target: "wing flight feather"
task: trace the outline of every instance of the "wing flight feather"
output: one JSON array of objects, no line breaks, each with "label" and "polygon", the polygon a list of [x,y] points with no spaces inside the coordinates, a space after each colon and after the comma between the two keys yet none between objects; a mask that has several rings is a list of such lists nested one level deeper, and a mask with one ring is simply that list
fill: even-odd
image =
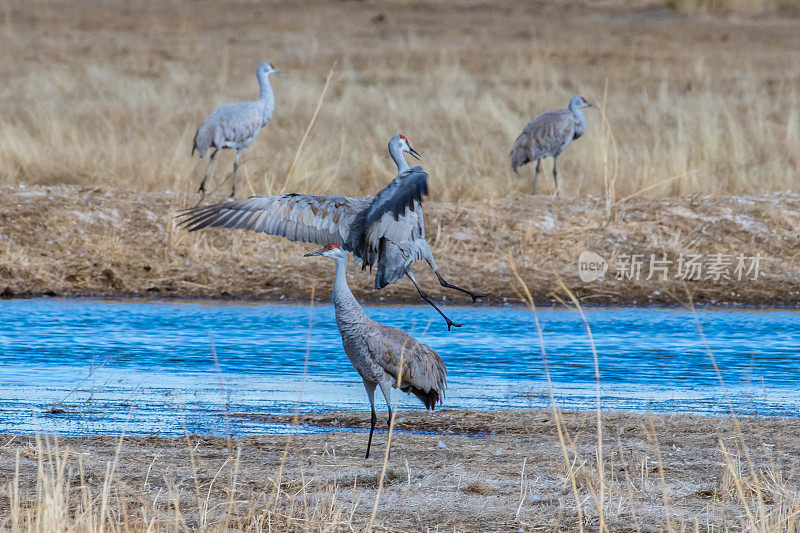
[{"label": "wing flight feather", "polygon": [[337,196],[321,196],[298,194],[282,194],[284,195],[256,196],[245,199],[187,209],[179,213],[180,225],[191,232],[208,227],[219,227],[229,229],[243,229],[285,237],[290,240],[313,243],[321,245],[336,243],[352,251],[358,243],[350,243],[351,227],[357,220],[371,206],[372,198],[356,198]]}]

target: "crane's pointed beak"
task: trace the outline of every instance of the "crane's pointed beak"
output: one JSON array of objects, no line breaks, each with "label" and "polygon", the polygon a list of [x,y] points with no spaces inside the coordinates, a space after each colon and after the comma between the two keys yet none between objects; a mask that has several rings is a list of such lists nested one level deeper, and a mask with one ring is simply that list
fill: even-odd
[{"label": "crane's pointed beak", "polygon": [[421,157],[420,154],[409,145],[409,152],[415,159],[420,160]]},{"label": "crane's pointed beak", "polygon": [[304,253],[304,257],[315,256],[320,256],[323,254],[324,250],[324,248],[322,248],[316,251],[305,254]]}]

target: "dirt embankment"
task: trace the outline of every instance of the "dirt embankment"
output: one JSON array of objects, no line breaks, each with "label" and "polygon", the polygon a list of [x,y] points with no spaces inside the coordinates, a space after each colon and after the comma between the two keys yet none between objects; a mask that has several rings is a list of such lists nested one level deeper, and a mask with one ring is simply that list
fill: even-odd
[{"label": "dirt embankment", "polygon": [[[714,304],[800,305],[800,194],[777,193],[754,197],[698,197],[656,200],[630,199],[607,210],[602,200],[521,196],[485,202],[425,203],[428,238],[442,273],[454,284],[491,293],[483,302],[496,303],[521,301],[511,267],[512,260],[537,302],[553,302],[566,297],[557,286],[558,277],[587,304],[686,303],[685,286],[696,302]],[[196,198],[167,193],[150,193],[69,186],[0,189],[0,293],[7,297],[40,295],[190,297],[308,300],[313,295],[327,299],[332,283],[331,265],[321,259],[301,257],[316,245],[287,242],[281,238],[231,230],[205,230],[191,234],[175,226],[174,215],[180,209],[193,205]],[[372,275],[352,267],[351,287],[358,298],[371,302],[420,302],[412,285],[406,279],[379,291],[372,290]],[[584,281],[578,276],[579,256],[589,250],[609,264],[603,280]],[[440,288],[426,264],[416,264],[419,281],[434,297],[452,302],[469,302],[463,294]],[[603,261],[589,255],[590,268]]]},{"label": "dirt embankment", "polygon": [[[577,531],[581,522],[586,531],[794,531],[800,502],[797,474],[800,422],[790,419],[755,419],[607,413],[602,416],[602,436],[599,440],[595,413],[560,413],[556,419],[551,411],[439,411],[401,414],[385,473],[381,472],[387,436],[383,414],[373,442],[373,460],[363,460],[367,432],[341,428],[367,422],[369,413],[335,413],[305,416],[302,423],[341,426],[334,432],[292,438],[266,435],[230,440],[214,437],[73,437],[46,444],[31,437],[3,435],[0,450],[0,515],[22,522],[29,513],[39,512],[45,520],[63,516],[62,529],[72,520],[87,522],[104,509],[103,520],[127,531],[180,528],[190,530],[365,531],[380,485],[382,489],[374,521],[377,531]],[[52,497],[40,504],[37,488]]]}]

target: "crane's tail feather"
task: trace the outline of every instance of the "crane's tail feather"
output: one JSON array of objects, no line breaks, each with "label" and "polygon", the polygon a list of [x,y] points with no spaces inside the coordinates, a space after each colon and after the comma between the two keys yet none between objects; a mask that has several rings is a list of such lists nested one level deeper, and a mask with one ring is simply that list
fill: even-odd
[{"label": "crane's tail feather", "polygon": [[528,155],[528,150],[523,147],[514,147],[510,154],[511,162],[511,168],[516,174],[518,168],[530,162]]},{"label": "crane's tail feather", "polygon": [[516,140],[510,154],[512,170],[516,173],[518,168],[530,162],[530,153],[529,146],[530,142],[529,135],[524,131]]},{"label": "crane's tail feather", "polygon": [[441,404],[442,402],[439,391],[434,388],[432,388],[428,393],[416,387],[410,385],[400,389],[404,392],[414,394],[425,406],[429,410],[434,410],[437,403]]}]

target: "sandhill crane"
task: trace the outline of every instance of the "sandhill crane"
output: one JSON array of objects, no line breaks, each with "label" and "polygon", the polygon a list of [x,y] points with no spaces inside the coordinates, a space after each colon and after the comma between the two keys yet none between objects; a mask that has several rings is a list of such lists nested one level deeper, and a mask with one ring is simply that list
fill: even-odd
[{"label": "sandhill crane", "polygon": [[349,288],[346,278],[347,254],[337,243],[330,243],[318,251],[309,253],[304,256],[326,256],[335,260],[335,277],[332,296],[337,324],[342,338],[344,350],[352,364],[361,376],[371,404],[371,426],[365,458],[368,459],[373,435],[377,420],[373,393],[379,386],[387,404],[390,425],[392,416],[391,387],[397,388],[406,393],[411,393],[418,397],[428,410],[434,410],[437,403],[441,404],[445,394],[446,382],[446,367],[440,356],[431,347],[421,343],[404,331],[372,320],[366,315]]},{"label": "sandhill crane", "polygon": [[553,157],[553,174],[555,190],[554,196],[558,193],[557,170],[557,158],[570,143],[584,134],[587,127],[587,121],[580,109],[587,107],[596,107],[581,96],[576,96],[571,97],[568,108],[543,113],[535,117],[526,126],[516,140],[510,154],[512,170],[516,173],[518,168],[532,161],[536,161],[533,192],[535,196],[537,182],[542,158]]},{"label": "sandhill crane", "polygon": [[379,289],[406,276],[411,280],[422,298],[438,311],[447,323],[448,329],[462,326],[449,319],[418,285],[411,268],[414,261],[424,259],[433,270],[442,286],[460,291],[471,296],[473,301],[487,294],[473,292],[447,282],[438,270],[430,248],[425,239],[424,221],[421,208],[422,195],[427,193],[428,174],[419,166],[410,168],[403,155],[404,151],[418,157],[404,136],[397,135],[389,141],[389,151],[399,170],[398,175],[374,197],[356,197],[309,195],[293,193],[267,196],[256,196],[246,199],[187,209],[177,216],[184,217],[180,224],[191,232],[208,227],[244,229],[285,237],[290,240],[320,244],[336,243],[353,254],[356,261],[362,263],[362,268],[377,266],[374,287]]},{"label": "sandhill crane", "polygon": [[236,149],[236,155],[233,168],[231,198],[235,195],[237,170],[241,153],[254,141],[258,134],[271,118],[275,108],[274,94],[268,75],[281,72],[268,62],[261,62],[256,72],[260,88],[259,100],[229,104],[215,110],[198,129],[194,138],[191,156],[196,150],[202,159],[209,148],[214,148],[198,192],[204,193],[207,180],[217,153],[220,149]]}]

